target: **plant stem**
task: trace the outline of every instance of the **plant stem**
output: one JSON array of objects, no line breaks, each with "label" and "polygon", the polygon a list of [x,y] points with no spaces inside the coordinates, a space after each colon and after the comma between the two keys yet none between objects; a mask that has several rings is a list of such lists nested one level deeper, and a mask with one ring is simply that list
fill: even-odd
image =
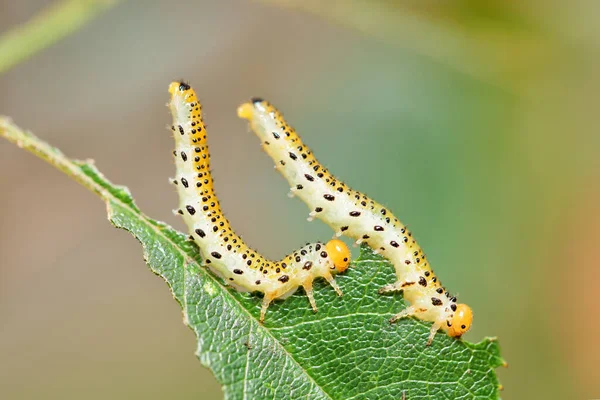
[{"label": "plant stem", "polygon": [[105,10],[118,3],[118,0],[63,0],[44,9],[30,20],[24,24],[15,28],[0,36],[0,73],[2,73],[77,30]]}]

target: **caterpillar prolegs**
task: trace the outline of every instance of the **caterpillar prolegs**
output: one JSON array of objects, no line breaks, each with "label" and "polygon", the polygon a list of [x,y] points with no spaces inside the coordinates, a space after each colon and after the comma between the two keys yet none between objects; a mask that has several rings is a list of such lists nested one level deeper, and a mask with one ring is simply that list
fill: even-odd
[{"label": "caterpillar prolegs", "polygon": [[201,106],[193,89],[185,82],[172,82],[168,88],[171,96],[169,105],[173,121],[172,129],[176,146],[173,152],[176,166],[176,176],[172,181],[177,187],[180,203],[177,213],[182,215],[193,239],[199,246],[205,265],[238,291],[260,292],[264,293],[260,319],[262,323],[269,304],[275,299],[284,299],[296,291],[299,286],[303,287],[314,311],[317,311],[312,285],[314,279],[320,277],[325,278],[338,294],[342,294],[332,275],[345,271],[348,267],[350,260],[350,252],[346,245],[339,240],[334,239],[325,244],[319,242],[306,245],[279,261],[270,261],[256,251],[249,248],[239,236],[235,234],[221,209],[213,185],[213,181],[210,170],[210,157],[207,144],[206,130],[202,117]]},{"label": "caterpillar prolegs", "polygon": [[433,322],[428,341],[429,345],[438,330],[442,329],[453,337],[459,337],[470,329],[473,315],[470,307],[465,304],[458,304],[456,299],[443,286],[431,269],[424,253],[413,237],[411,232],[387,209],[362,193],[351,189],[322,166],[277,109],[266,101],[256,98],[238,107],[238,116],[249,121],[250,128],[260,139],[262,147],[275,163],[275,167],[287,180],[291,188],[290,195],[299,197],[310,209],[309,219],[318,218],[330,226],[337,236],[345,235],[355,240],[357,244],[364,243],[391,261],[395,268],[397,281],[380,289],[380,293],[403,290],[404,297],[411,305],[393,317],[391,323],[403,318],[413,316],[425,321]]}]

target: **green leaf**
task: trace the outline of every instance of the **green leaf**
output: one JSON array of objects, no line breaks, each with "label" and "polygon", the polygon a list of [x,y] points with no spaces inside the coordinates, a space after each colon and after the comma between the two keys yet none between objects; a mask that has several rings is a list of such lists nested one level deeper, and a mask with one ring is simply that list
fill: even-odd
[{"label": "green leaf", "polygon": [[258,323],[260,300],[259,295],[239,293],[225,286],[222,281],[201,267],[197,247],[186,239],[185,235],[142,214],[135,204],[127,188],[113,185],[89,162],[70,160],[56,149],[14,126],[6,119],[0,118],[0,135],[44,159],[96,193],[106,202],[109,220],[117,227],[127,230],[142,244],[145,259],[151,270],[165,280],[183,310],[184,321],[198,336],[197,356],[204,365],[211,369],[223,386],[226,398],[237,399],[400,399],[403,395],[408,399],[496,399],[500,387],[494,370],[503,363],[496,340],[488,338],[476,344],[453,339],[442,333],[438,334],[430,347],[425,346],[429,330],[428,324],[415,320],[403,320],[391,326],[388,322],[389,317],[406,306],[401,296],[378,296],[377,289],[395,279],[391,264],[364,247],[348,273],[337,278],[344,295],[341,299],[325,283],[317,284],[315,296],[320,310],[314,315],[304,294],[299,293],[270,307],[265,325]]}]

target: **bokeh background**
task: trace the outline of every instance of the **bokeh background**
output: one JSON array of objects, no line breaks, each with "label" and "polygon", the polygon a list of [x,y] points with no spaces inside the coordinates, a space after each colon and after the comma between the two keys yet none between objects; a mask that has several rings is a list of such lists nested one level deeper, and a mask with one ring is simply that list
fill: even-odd
[{"label": "bokeh background", "polygon": [[[217,188],[232,224],[253,245],[275,259],[308,240],[327,240],[332,233],[322,224],[305,222],[307,210],[300,201],[286,199],[287,186],[235,112],[237,105],[254,95],[269,99],[281,109],[321,160],[351,185],[390,207],[415,233],[445,284],[474,308],[476,319],[468,341],[497,335],[510,368],[498,370],[505,399],[600,398],[599,294],[600,282],[600,139],[598,127],[600,76],[600,1],[523,0],[287,1],[123,1],[73,35],[0,75],[0,112],[75,158],[92,158],[111,181],[130,187],[142,211],[183,230],[183,223],[170,213],[178,202],[167,178],[173,174],[167,102],[169,81],[185,77],[197,90],[204,105]],[[220,386],[194,357],[195,341],[165,283],[146,269],[138,243],[126,232],[116,230],[107,222],[102,202],[55,169],[5,141],[0,141],[0,399],[107,399],[221,399]],[[52,2],[0,0],[0,34],[25,22]]]}]

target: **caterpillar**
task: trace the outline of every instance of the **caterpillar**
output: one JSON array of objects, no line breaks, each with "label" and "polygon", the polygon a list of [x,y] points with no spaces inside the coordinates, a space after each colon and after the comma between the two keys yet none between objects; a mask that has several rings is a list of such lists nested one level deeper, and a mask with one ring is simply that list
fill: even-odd
[{"label": "caterpillar", "polygon": [[275,161],[275,167],[291,185],[290,197],[298,196],[311,209],[308,220],[320,219],[333,229],[336,237],[344,235],[354,239],[357,244],[364,243],[391,261],[395,268],[397,281],[380,289],[379,293],[403,291],[405,300],[411,305],[389,319],[391,323],[410,316],[433,323],[427,344],[431,344],[437,331],[442,328],[450,337],[459,337],[470,329],[473,316],[471,308],[465,304],[458,304],[457,299],[446,290],[431,269],[424,253],[413,237],[412,233],[386,208],[360,192],[353,190],[333,175],[319,163],[311,151],[273,105],[259,98],[253,98],[250,102],[242,104],[238,109],[238,117],[248,120],[250,128],[260,139],[262,148]]},{"label": "caterpillar", "polygon": [[260,316],[260,323],[264,321],[265,314],[270,303],[275,299],[284,299],[294,293],[300,285],[304,288],[312,308],[316,312],[317,308],[313,294],[313,279],[320,277],[325,278],[340,297],[342,293],[335,281],[333,275],[345,271],[350,264],[350,251],[342,241],[334,239],[325,244],[319,242],[309,244],[286,256],[280,261],[270,261],[248,246],[232,229],[229,222],[224,216],[214,189],[210,168],[210,157],[207,142],[206,129],[202,116],[201,106],[193,89],[186,82],[172,82],[169,87],[170,99],[168,106],[171,112],[173,123],[171,127],[175,141],[174,157],[176,166],[176,177],[171,182],[176,185],[179,197],[179,209],[175,212],[181,215],[190,232],[190,236],[198,245],[203,259],[204,265],[238,291],[259,292],[264,293]]}]

